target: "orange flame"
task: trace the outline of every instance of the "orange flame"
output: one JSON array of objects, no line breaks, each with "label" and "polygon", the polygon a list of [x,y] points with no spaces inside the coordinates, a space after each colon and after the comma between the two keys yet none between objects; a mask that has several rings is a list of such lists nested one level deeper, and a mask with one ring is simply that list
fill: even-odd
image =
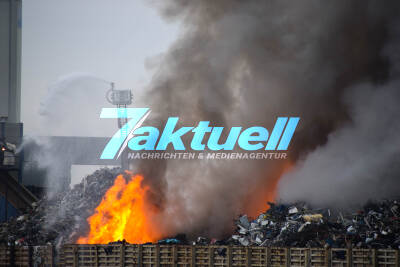
[{"label": "orange flame", "polygon": [[118,175],[114,182],[113,186],[109,188],[98,207],[95,209],[95,213],[87,219],[90,226],[90,233],[85,237],[80,237],[77,241],[78,244],[103,244],[124,239],[128,242],[137,244],[149,242],[153,242],[159,239],[161,235],[153,225],[150,218],[154,213],[154,209],[146,202],[146,193],[150,188],[141,184],[143,180],[143,176],[139,175],[134,175],[129,172],[125,172],[132,176],[128,183],[122,175]]},{"label": "orange flame", "polygon": [[282,164],[275,166],[275,168],[269,170],[269,176],[265,180],[258,184],[254,191],[253,190],[247,200],[247,204],[245,207],[245,211],[249,216],[255,217],[269,209],[267,202],[272,202],[276,201],[277,193],[278,186],[279,182],[283,175],[291,171],[294,165],[291,161],[287,161]]}]

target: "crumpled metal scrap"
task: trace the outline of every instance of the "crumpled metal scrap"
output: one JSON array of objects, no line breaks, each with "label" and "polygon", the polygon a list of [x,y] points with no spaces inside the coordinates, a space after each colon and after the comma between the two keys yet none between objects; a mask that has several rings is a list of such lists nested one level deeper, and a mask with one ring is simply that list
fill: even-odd
[{"label": "crumpled metal scrap", "polygon": [[94,209],[99,205],[103,196],[107,190],[113,183],[116,176],[123,171],[119,168],[109,169],[103,168],[84,178],[82,182],[76,185],[71,189],[48,196],[33,204],[31,209],[27,210],[23,215],[0,224],[0,243],[7,245],[42,245],[51,244],[59,246],[65,243],[71,243],[75,242],[77,238],[87,232],[88,226],[86,219],[92,214]]},{"label": "crumpled metal scrap", "polygon": [[388,200],[377,203],[367,203],[362,210],[356,213],[344,215],[340,212],[336,211],[334,212],[329,209],[312,209],[303,203],[281,204],[269,203],[270,207],[267,211],[261,214],[256,219],[251,220],[245,215],[241,215],[236,221],[237,228],[230,240],[230,244],[249,246],[286,246],[309,247],[355,247],[378,248],[400,248],[400,205],[398,200]]}]

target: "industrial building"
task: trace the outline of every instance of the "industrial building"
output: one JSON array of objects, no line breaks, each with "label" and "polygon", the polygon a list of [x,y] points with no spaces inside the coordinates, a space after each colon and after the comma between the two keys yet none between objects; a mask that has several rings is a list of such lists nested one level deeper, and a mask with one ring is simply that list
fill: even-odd
[{"label": "industrial building", "polygon": [[0,221],[4,221],[19,214],[32,204],[43,191],[46,181],[46,169],[37,164],[36,155],[42,151],[46,153],[61,151],[68,154],[62,159],[71,159],[63,161],[60,159],[59,170],[63,188],[69,187],[71,179],[71,165],[119,165],[121,163],[113,160],[103,161],[99,160],[101,152],[107,142],[107,138],[79,137],[67,137],[63,136],[53,137],[41,137],[46,142],[52,144],[51,151],[46,151],[35,142],[28,142],[21,148],[24,133],[21,118],[21,41],[22,19],[22,0],[0,0],[0,123]]},{"label": "industrial building", "polygon": [[0,199],[0,220],[3,221],[18,214],[19,210],[23,209],[37,198],[21,185],[22,175],[23,152],[18,154],[17,147],[22,143],[23,129],[23,125],[20,120],[21,86],[20,82],[21,44],[21,29],[22,23],[21,18],[22,0],[0,0],[0,106]]}]

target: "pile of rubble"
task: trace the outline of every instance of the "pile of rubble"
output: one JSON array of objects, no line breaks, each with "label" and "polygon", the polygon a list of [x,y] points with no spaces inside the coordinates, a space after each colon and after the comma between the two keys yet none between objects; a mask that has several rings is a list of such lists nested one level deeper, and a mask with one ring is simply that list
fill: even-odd
[{"label": "pile of rubble", "polygon": [[[175,236],[177,237],[160,240],[158,244],[230,245],[257,246],[312,247],[339,247],[400,248],[400,200],[388,200],[378,203],[369,203],[361,210],[353,214],[345,214],[327,209],[312,209],[303,203],[297,203],[290,205],[269,203],[270,207],[266,212],[259,215],[257,219],[251,220],[245,215],[240,216],[236,221],[237,228],[234,235],[225,240],[219,240],[200,237],[195,242],[189,242],[183,234]],[[118,168],[111,169],[103,168],[84,178],[82,182],[71,189],[46,197],[34,204],[32,208],[22,215],[0,225],[0,244],[13,245],[39,245],[52,244],[58,247],[66,243],[74,243],[80,235],[88,232],[87,218],[92,215],[93,211],[99,204],[107,189],[111,187],[116,176],[123,171]]]},{"label": "pile of rubble", "polygon": [[86,219],[92,215],[93,211],[99,204],[103,196],[109,187],[111,187],[116,176],[122,172],[119,168],[110,169],[104,168],[84,178],[82,182],[76,185],[71,189],[55,194],[48,196],[33,204],[33,207],[24,214],[0,225],[0,244],[11,245],[39,245],[52,244],[59,246],[65,243],[74,243],[81,234],[87,232],[88,225]]},{"label": "pile of rubble", "polygon": [[328,209],[311,210],[305,204],[299,203],[288,205],[269,203],[270,207],[266,212],[259,215],[257,219],[251,220],[245,215],[239,217],[236,222],[237,227],[236,232],[227,243],[246,246],[253,245],[264,246],[319,247],[342,247],[391,248],[397,249],[400,248],[400,200],[389,200],[378,203],[369,203],[361,210],[353,214],[345,215],[337,211],[333,212]]}]

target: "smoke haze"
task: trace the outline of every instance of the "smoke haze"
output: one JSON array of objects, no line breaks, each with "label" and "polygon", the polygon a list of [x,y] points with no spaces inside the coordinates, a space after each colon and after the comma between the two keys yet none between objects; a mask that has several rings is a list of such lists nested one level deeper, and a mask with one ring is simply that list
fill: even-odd
[{"label": "smoke haze", "polygon": [[[60,78],[49,87],[47,95],[42,100],[36,118],[37,123],[41,126],[36,132],[24,136],[23,147],[29,148],[31,154],[25,166],[25,170],[29,171],[31,165],[46,171],[45,181],[39,181],[39,185],[47,187],[51,192],[62,190],[69,186],[71,169],[69,170],[71,162],[75,162],[83,154],[78,151],[69,153],[75,147],[70,141],[64,140],[62,143],[62,138],[55,139],[48,136],[79,136],[102,137],[112,136],[117,128],[116,122],[112,120],[101,120],[99,116],[101,109],[112,105],[107,103],[105,96],[110,87],[110,83],[92,75],[81,73],[73,73]],[[26,175],[23,183],[38,183],[37,177],[29,179]],[[89,151],[84,152],[89,156]]]},{"label": "smoke haze", "polygon": [[[277,116],[299,116],[301,119],[289,149],[290,158],[287,162],[273,161],[143,161],[133,167],[146,175],[155,192],[153,200],[161,207],[163,221],[172,223],[166,227],[172,232],[185,232],[221,236],[227,231],[233,217],[241,212],[266,208],[265,200],[276,197],[286,201],[303,200],[326,205],[345,205],[349,201],[363,202],[371,197],[387,197],[399,190],[399,183],[396,179],[400,169],[395,165],[399,158],[398,147],[400,138],[396,134],[400,128],[397,121],[399,93],[397,87],[394,56],[396,52],[388,49],[398,34],[393,29],[399,6],[397,1],[336,1],[332,2],[310,1],[177,1],[154,2],[167,20],[180,19],[184,21],[184,32],[171,48],[148,89],[149,105],[152,109],[152,123],[162,127],[168,116],[179,116],[181,125],[192,125],[201,120],[211,120],[211,125],[228,127],[261,125],[271,130]],[[291,172],[279,182],[279,196],[273,194],[278,176],[291,168]]]},{"label": "smoke haze", "polygon": [[399,101],[400,97],[399,62],[399,22],[391,25],[389,33],[389,41],[382,52],[383,55],[387,55],[391,66],[388,81],[381,84],[361,83],[346,89],[346,93],[343,97],[350,119],[348,123],[329,135],[327,143],[308,154],[298,162],[296,167],[281,180],[280,187],[280,197],[286,200],[305,200],[315,205],[327,206],[354,207],[362,204],[369,200],[398,197],[400,190],[399,176],[400,172],[400,139],[399,135],[400,125],[398,118],[400,111]]},{"label": "smoke haze", "polygon": [[[211,125],[229,128],[235,126],[249,127],[257,125],[272,129],[278,116],[297,116],[301,118],[288,151],[289,159],[285,161],[272,160],[224,161],[145,160],[131,163],[131,170],[144,174],[147,183],[151,184],[153,192],[149,197],[161,211],[157,220],[161,221],[167,233],[175,234],[179,232],[219,237],[229,232],[233,217],[245,211],[253,216],[267,208],[266,202],[276,199],[287,201],[304,200],[316,205],[339,206],[357,205],[371,198],[391,197],[399,191],[399,166],[400,124],[397,118],[399,114],[399,26],[395,20],[399,14],[399,1],[287,1],[255,1],[207,0],[201,1],[167,0],[152,3],[166,20],[183,20],[183,32],[163,58],[141,102],[153,111],[145,124],[163,127],[169,115],[180,117],[180,125],[193,126],[200,120],[211,120]],[[63,79],[51,89],[41,108],[41,113],[47,124],[55,126],[51,135],[60,135],[68,129],[77,129],[73,135],[108,136],[102,129],[115,129],[115,121],[109,122],[112,127],[106,127],[104,123],[88,126],[87,121],[93,122],[104,103],[107,84],[94,78],[74,76]],[[82,109],[64,113],[70,102]],[[46,155],[47,164],[54,167],[50,156]],[[104,88],[102,92],[93,92],[94,88]]]}]

